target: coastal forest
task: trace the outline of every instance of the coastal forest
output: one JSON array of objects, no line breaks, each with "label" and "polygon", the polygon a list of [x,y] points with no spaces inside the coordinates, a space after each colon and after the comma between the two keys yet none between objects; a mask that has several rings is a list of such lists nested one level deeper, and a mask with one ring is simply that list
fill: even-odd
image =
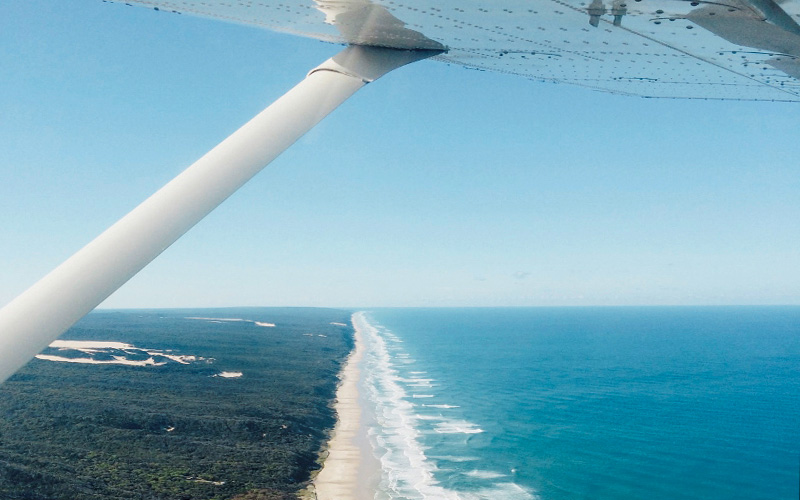
[{"label": "coastal forest", "polygon": [[50,347],[0,387],[0,498],[5,500],[196,499],[270,500],[296,498],[297,492],[306,487],[313,470],[317,469],[320,450],[335,422],[333,404],[340,368],[354,343],[349,311],[305,308],[247,308],[243,309],[110,311],[90,314],[62,336],[60,347]]}]

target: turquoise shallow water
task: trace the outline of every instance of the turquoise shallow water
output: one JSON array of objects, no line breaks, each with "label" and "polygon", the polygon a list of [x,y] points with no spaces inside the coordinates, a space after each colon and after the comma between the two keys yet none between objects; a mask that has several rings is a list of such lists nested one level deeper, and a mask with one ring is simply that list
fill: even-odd
[{"label": "turquoise shallow water", "polygon": [[383,478],[377,498],[606,499],[797,499],[800,464],[800,307],[663,308],[636,308],[387,309],[367,312],[366,318],[372,326],[364,337],[369,349],[364,362],[364,390],[376,419],[369,432],[383,465]]}]

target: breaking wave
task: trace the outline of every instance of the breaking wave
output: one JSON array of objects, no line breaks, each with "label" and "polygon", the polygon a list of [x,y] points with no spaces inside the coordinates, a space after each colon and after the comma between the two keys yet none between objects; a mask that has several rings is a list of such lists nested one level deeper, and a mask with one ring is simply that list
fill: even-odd
[{"label": "breaking wave", "polygon": [[[458,414],[449,415],[448,412],[458,411],[461,406],[438,401],[446,396],[433,393],[417,393],[413,391],[423,385],[427,388],[435,387],[434,379],[427,376],[427,371],[412,366],[416,361],[403,348],[403,339],[377,324],[370,324],[361,312],[354,318],[359,324],[366,347],[362,373],[362,382],[374,421],[369,427],[368,433],[373,450],[381,465],[381,479],[376,499],[426,499],[461,500],[485,499],[510,500],[536,500],[535,495],[512,482],[505,472],[476,470],[473,464],[480,459],[465,445],[458,455],[453,453],[452,443],[445,443],[446,453],[439,449],[426,438],[437,436],[442,439],[452,436],[461,442],[485,431],[477,424],[464,419]],[[467,479],[463,484],[457,484],[457,477]],[[459,471],[458,466],[466,467]]]}]

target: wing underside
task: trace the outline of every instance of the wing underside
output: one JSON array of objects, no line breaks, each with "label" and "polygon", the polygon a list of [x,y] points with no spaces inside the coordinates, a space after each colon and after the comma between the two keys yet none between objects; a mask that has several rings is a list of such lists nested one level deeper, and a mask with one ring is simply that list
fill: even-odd
[{"label": "wing underside", "polygon": [[490,2],[443,0],[202,0],[129,0],[129,4],[141,4],[169,14],[189,14],[247,24],[335,43],[373,45],[400,48],[448,49],[436,59],[474,69],[508,73],[539,81],[571,84],[613,93],[648,97],[800,101],[800,29],[795,20],[800,18],[800,0],[788,0],[779,5],[770,0],[687,1],[683,0],[577,0],[494,0]]}]

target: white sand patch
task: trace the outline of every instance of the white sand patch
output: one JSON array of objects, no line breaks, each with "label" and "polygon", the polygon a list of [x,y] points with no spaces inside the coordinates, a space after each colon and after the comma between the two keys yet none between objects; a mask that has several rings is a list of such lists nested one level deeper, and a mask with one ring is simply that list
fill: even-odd
[{"label": "white sand patch", "polygon": [[243,376],[243,372],[232,372],[224,371],[214,375],[214,377],[227,378],[238,378]]},{"label": "white sand patch", "polygon": [[193,477],[186,477],[186,480],[199,483],[216,485],[217,486],[221,486],[225,484],[227,482],[223,481],[214,481]]},{"label": "white sand patch", "polygon": [[166,362],[156,363],[152,357],[146,360],[131,360],[125,359],[119,356],[114,356],[114,360],[97,360],[90,358],[68,358],[59,356],[39,354],[35,356],[37,359],[50,361],[87,364],[108,364],[117,365],[140,366],[161,366],[166,364]]},{"label": "white sand patch", "polygon": [[119,349],[123,350],[128,349],[136,349],[133,345],[121,342],[107,341],[95,341],[91,340],[87,341],[67,340],[54,340],[48,347],[63,349],[74,349],[78,350],[89,349]]},{"label": "white sand patch", "polygon": [[[103,341],[55,340],[48,347],[52,349],[56,349],[60,352],[71,351],[76,351],[90,356],[86,357],[71,357],[48,354],[40,354],[35,357],[40,360],[86,364],[108,364],[134,366],[161,366],[170,361],[186,365],[199,361],[211,362],[211,358],[205,358],[193,355],[182,355],[170,354],[171,351],[163,351],[140,348],[127,343],[112,341]],[[109,354],[112,359],[95,359],[97,354]],[[127,359],[130,357],[142,358],[146,354],[149,359]],[[164,362],[160,359],[157,362],[155,358],[163,358]]]},{"label": "white sand patch", "polygon": [[146,351],[150,354],[157,354],[164,357],[181,364],[185,364],[187,365],[193,362],[198,360],[198,357],[193,355],[172,355],[163,353],[159,353],[156,351]]}]

